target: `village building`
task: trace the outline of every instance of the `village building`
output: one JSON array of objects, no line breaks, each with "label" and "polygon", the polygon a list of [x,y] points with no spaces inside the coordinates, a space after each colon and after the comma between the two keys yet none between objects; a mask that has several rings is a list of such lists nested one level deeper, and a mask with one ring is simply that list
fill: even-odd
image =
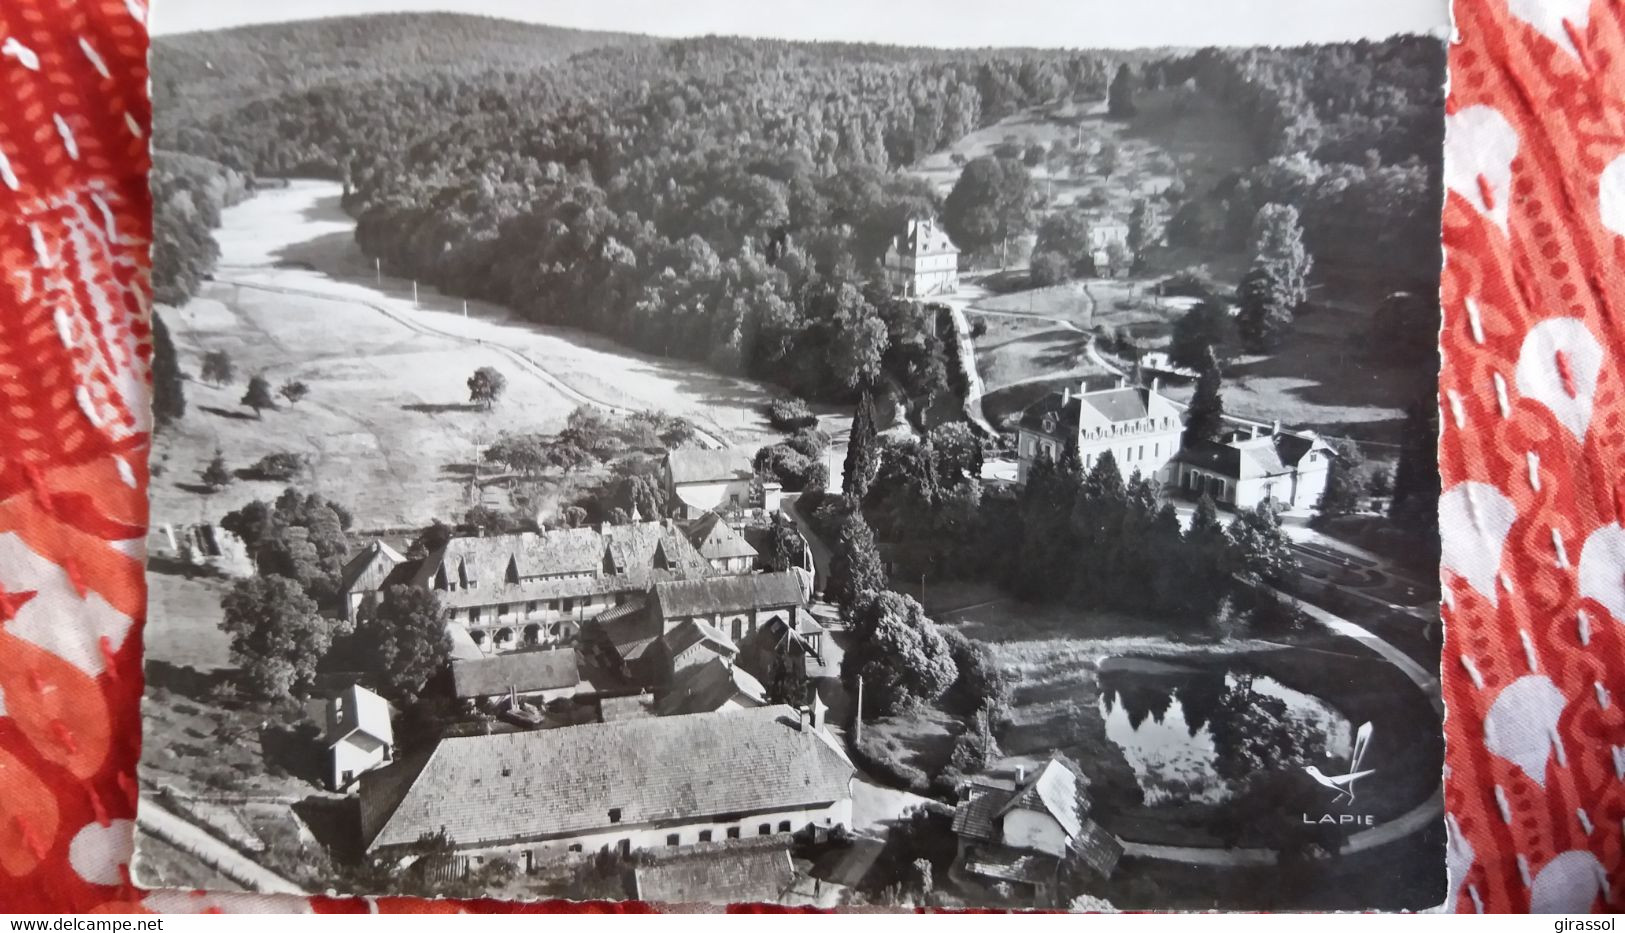
[{"label": "village building", "polygon": [[462,700],[479,701],[505,698],[546,702],[583,693],[583,684],[576,650],[572,648],[520,651],[469,660],[453,660],[451,665],[455,696]]},{"label": "village building", "polygon": [[1125,480],[1137,472],[1153,482],[1167,482],[1170,478],[1166,469],[1179,450],[1183,424],[1182,409],[1160,393],[1156,381],[1149,387],[1131,386],[1119,377],[1113,386],[1092,389],[1087,380],[1077,393],[1070,388],[1049,395],[1025,409],[1017,427],[1018,483],[1025,483],[1032,466],[1043,456],[1057,462],[1071,440],[1076,443],[1083,468],[1088,471],[1105,452],[1111,452]]},{"label": "village building", "polygon": [[686,532],[690,542],[716,572],[726,574],[738,574],[751,572],[755,567],[759,556],[757,550],[747,541],[745,536],[726,522],[716,512],[705,512],[688,526]]},{"label": "village building", "polygon": [[1008,884],[1029,894],[1035,907],[1065,906],[1056,904],[1060,865],[1071,855],[1103,878],[1109,878],[1124,852],[1121,843],[1089,818],[1090,803],[1080,787],[1077,774],[1054,757],[1029,776],[1019,771],[1014,781],[978,777],[964,787],[951,827],[957,839],[957,850],[951,873],[957,878],[978,884]]},{"label": "village building", "polygon": [[392,760],[394,748],[390,706],[382,697],[359,685],[350,685],[326,702],[326,742],[328,753],[328,766],[327,784],[331,790],[343,790],[351,786],[363,773],[387,764]]},{"label": "village building", "polygon": [[[340,615],[347,621],[355,621],[366,595],[380,591],[394,584],[407,582],[411,564],[406,557],[383,542],[373,541],[352,556],[341,569],[338,590]],[[407,572],[400,571],[404,565]]]},{"label": "village building", "polygon": [[889,287],[897,294],[907,297],[926,297],[952,293],[958,290],[958,269],[959,251],[946,232],[933,220],[910,219],[904,232],[895,237],[889,245],[883,258],[884,271]]},{"label": "village building", "polygon": [[1208,495],[1215,503],[1249,510],[1265,502],[1286,510],[1307,510],[1317,507],[1326,487],[1331,459],[1335,456],[1330,446],[1313,432],[1283,432],[1278,422],[1263,431],[1257,425],[1231,430],[1216,441],[1204,441],[1186,446],[1179,454],[1176,470],[1170,481],[1184,494],[1192,498]]},{"label": "village building", "polygon": [[681,519],[695,519],[708,512],[730,515],[746,512],[769,514],[778,512],[782,487],[778,482],[764,480],[758,475],[754,465],[755,449],[735,447],[715,450],[699,448],[680,448],[669,451],[661,467],[672,514]]},{"label": "village building", "polygon": [[767,705],[767,691],[761,682],[736,664],[719,657],[685,668],[676,674],[670,686],[654,705],[656,713],[663,716],[723,712],[742,709],[752,709]]},{"label": "village building", "polygon": [[446,738],[389,768],[369,773],[361,782],[362,841],[366,852],[404,851],[426,837],[442,834],[460,854],[509,858],[526,871],[566,853],[670,849],[851,825],[853,766],[824,724],[822,710],[777,705],[731,712],[631,719],[553,729]]},{"label": "village building", "polygon": [[366,549],[349,563],[357,571],[343,578],[348,585],[342,593],[346,605],[356,605],[380,587],[400,583],[439,593],[450,624],[466,631],[470,640],[484,653],[572,644],[583,622],[644,595],[656,582],[706,577],[716,572],[672,519],[499,535],[454,537],[426,557],[397,563],[385,574],[377,571],[393,560],[385,545]]},{"label": "village building", "polygon": [[776,669],[781,659],[800,665],[805,676],[814,678],[839,676],[838,661],[825,648],[832,645],[826,629],[804,608],[799,608],[791,617],[772,617],[741,642],[740,665],[760,680],[771,681],[776,675]]},{"label": "village building", "polygon": [[789,622],[810,600],[810,584],[804,571],[785,571],[773,573],[719,576],[655,583],[644,603],[630,603],[597,617],[583,633],[583,640],[596,656],[613,656],[618,662],[619,674],[628,684],[664,688],[681,669],[718,657],[735,661],[742,641],[775,618]]},{"label": "village building", "polygon": [[810,582],[798,570],[772,573],[713,577],[656,583],[652,595],[653,612],[665,631],[669,632],[685,621],[701,622],[721,630],[735,645],[772,619],[792,620],[797,610],[807,606],[810,596]]},{"label": "village building", "polygon": [[673,854],[655,854],[651,860],[632,868],[628,894],[631,898],[645,902],[674,904],[715,903],[721,904],[782,903],[791,893],[799,877],[790,854],[790,839],[776,834],[767,839],[714,842],[687,848]]}]

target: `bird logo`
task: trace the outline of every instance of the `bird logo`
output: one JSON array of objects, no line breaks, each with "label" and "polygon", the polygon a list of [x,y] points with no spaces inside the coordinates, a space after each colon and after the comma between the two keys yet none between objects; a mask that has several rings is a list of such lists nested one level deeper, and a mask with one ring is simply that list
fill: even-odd
[{"label": "bird logo", "polygon": [[1372,723],[1366,722],[1357,729],[1350,755],[1347,773],[1339,775],[1326,775],[1315,765],[1305,766],[1304,770],[1319,784],[1335,792],[1334,801],[1339,801],[1346,797],[1351,805],[1355,800],[1355,784],[1357,780],[1373,773],[1375,769],[1360,770],[1372,733]]}]

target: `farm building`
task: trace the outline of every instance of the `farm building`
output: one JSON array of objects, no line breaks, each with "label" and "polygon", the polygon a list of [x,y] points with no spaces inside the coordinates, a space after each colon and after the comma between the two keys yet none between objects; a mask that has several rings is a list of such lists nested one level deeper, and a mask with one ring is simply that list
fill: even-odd
[{"label": "farm building", "polygon": [[452,671],[455,695],[460,699],[479,700],[513,696],[522,699],[536,699],[545,702],[579,693],[582,686],[577,654],[573,647],[560,649],[521,651],[470,660],[453,660]]},{"label": "farm building", "polygon": [[757,708],[767,704],[766,691],[761,682],[741,668],[720,657],[687,668],[678,672],[669,688],[655,704],[658,715],[680,715]]},{"label": "farm building", "polygon": [[780,903],[791,891],[797,878],[787,838],[776,834],[772,838],[715,842],[699,845],[672,855],[657,855],[649,862],[632,869],[630,897],[647,902],[679,904],[702,902],[725,903]]},{"label": "farm building", "polygon": [[947,234],[934,220],[910,219],[904,232],[894,238],[884,255],[883,264],[888,284],[895,293],[908,297],[922,297],[954,293],[958,288],[958,263],[959,251]]},{"label": "farm building", "polygon": [[669,451],[662,466],[671,509],[678,518],[695,519],[707,512],[730,514],[754,509],[770,514],[778,511],[781,486],[776,482],[761,480],[754,466],[755,449],[735,447],[715,450],[696,448],[681,448]]},{"label": "farm building", "polygon": [[756,564],[758,553],[741,532],[732,527],[714,512],[705,512],[687,527],[687,535],[690,542],[703,558],[719,573],[734,574],[750,572]]},{"label": "farm building", "polygon": [[330,699],[326,705],[326,741],[329,762],[328,785],[332,790],[342,790],[350,786],[364,772],[383,766],[392,760],[394,746],[390,707],[382,697],[359,685],[351,685]]},{"label": "farm building", "polygon": [[1122,843],[1088,818],[1090,803],[1080,787],[1076,773],[1054,757],[1028,777],[1019,771],[1014,782],[982,777],[965,786],[951,825],[959,843],[951,873],[978,884],[1011,884],[1031,893],[1033,907],[1054,907],[1055,886],[1061,862],[1071,853],[1101,877],[1110,877],[1123,853]]},{"label": "farm building", "polygon": [[390,768],[367,774],[361,789],[362,836],[367,852],[410,846],[427,835],[444,834],[461,854],[508,857],[528,871],[546,859],[572,852],[671,849],[851,824],[854,768],[823,723],[821,710],[776,705],[732,712],[631,719],[545,730],[446,738]]}]

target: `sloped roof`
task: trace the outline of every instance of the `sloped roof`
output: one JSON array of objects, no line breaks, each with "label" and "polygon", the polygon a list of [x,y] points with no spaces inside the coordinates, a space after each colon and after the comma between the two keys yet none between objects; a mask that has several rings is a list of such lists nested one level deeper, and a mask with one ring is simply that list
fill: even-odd
[{"label": "sloped roof", "polygon": [[945,230],[932,219],[911,219],[908,223],[906,230],[895,239],[892,248],[901,254],[917,256],[936,255],[951,253],[956,255],[959,251]]},{"label": "sloped roof", "polygon": [[358,684],[351,684],[327,702],[327,744],[332,745],[358,732],[364,733],[385,744],[393,744],[391,717],[389,704],[379,695]]},{"label": "sloped roof", "polygon": [[456,695],[460,698],[495,696],[508,693],[511,688],[520,694],[576,686],[580,681],[577,654],[572,648],[555,650],[524,651],[495,655],[477,660],[453,661],[452,669]]},{"label": "sloped roof", "polygon": [[1318,438],[1286,432],[1275,432],[1254,436],[1241,432],[1236,432],[1219,441],[1202,441],[1185,445],[1178,456],[1181,461],[1236,479],[1251,479],[1290,474],[1310,450],[1324,445]]},{"label": "sloped roof", "polygon": [[[599,528],[585,527],[510,534],[451,538],[440,550],[424,561],[425,567],[417,576],[421,585],[428,586],[436,570],[443,567],[448,581],[459,586],[466,576],[468,584],[482,590],[511,585],[537,587],[541,598],[590,592],[596,577],[620,577],[621,588],[639,588],[661,573],[679,576],[703,575],[711,571],[708,563],[671,521],[648,521]],[[537,578],[577,575],[574,579],[542,580]]]},{"label": "sloped roof", "polygon": [[[1114,386],[1078,392],[1064,391],[1050,393],[1023,410],[1020,425],[1028,430],[1057,437],[1069,436],[1080,428],[1108,427],[1149,418],[1171,418],[1175,424],[1183,423],[1179,409],[1167,398],[1147,387]],[[1053,427],[1046,427],[1047,420]]]},{"label": "sloped roof", "polygon": [[742,701],[742,705],[766,705],[766,688],[754,677],[737,666],[728,664],[720,658],[686,668],[677,674],[668,690],[656,703],[656,712],[663,716],[715,712],[732,700]]},{"label": "sloped roof", "polygon": [[1076,838],[1081,830],[1081,824],[1090,803],[1085,799],[1080,801],[1076,775],[1058,760],[1052,758],[1019,786],[997,814],[1001,817],[1016,809],[1024,809],[1048,814],[1058,822],[1069,837]]},{"label": "sloped roof", "polygon": [[1009,847],[995,843],[982,842],[967,848],[963,863],[966,870],[977,875],[1029,884],[1049,883],[1055,881],[1060,860],[1047,854],[1032,850]]},{"label": "sloped roof", "polygon": [[758,552],[740,533],[725,522],[715,512],[706,512],[689,525],[687,536],[689,541],[700,554],[709,561],[746,557],[754,559]]},{"label": "sloped roof", "polygon": [[803,589],[798,575],[792,570],[772,573],[716,576],[700,579],[659,583],[654,588],[656,611],[662,619],[794,606],[804,604]]},{"label": "sloped roof", "polygon": [[710,449],[686,447],[668,451],[667,464],[674,484],[678,484],[749,480],[755,477],[754,458],[755,450],[743,447],[733,447],[714,450]]},{"label": "sloped roof", "polygon": [[661,637],[663,630],[661,620],[647,613],[638,613],[607,619],[601,616],[586,623],[587,627],[596,628],[624,660],[631,661],[641,658],[651,645]]},{"label": "sloped roof", "polygon": [[956,806],[952,827],[954,834],[980,840],[997,840],[998,834],[995,822],[1002,806],[1009,800],[1010,788],[993,786],[980,782],[973,782],[967,791],[967,797]]},{"label": "sloped roof", "polygon": [[[691,821],[764,809],[825,804],[849,797],[854,769],[823,730],[801,729],[796,710],[780,705],[722,715],[705,714],[629,720],[534,731],[441,739],[429,754],[362,777],[362,825],[368,848],[407,844],[442,830],[459,846],[471,846],[551,836],[563,836],[668,820]],[[619,810],[619,819],[612,823],[609,811]]]},{"label": "sloped roof", "polygon": [[705,622],[690,619],[685,621],[664,635],[670,653],[674,657],[689,648],[702,643],[711,647],[714,651],[729,655],[737,655],[738,649],[727,635],[715,627]]},{"label": "sloped roof", "polygon": [[359,551],[348,560],[341,570],[338,592],[347,594],[368,570],[376,566],[388,568],[382,576],[387,577],[389,572],[406,562],[406,558],[387,544],[375,540]]},{"label": "sloped roof", "polygon": [[1071,841],[1073,848],[1088,865],[1104,877],[1110,877],[1124,853],[1124,846],[1113,834],[1105,830],[1092,820],[1084,818],[1079,835]]},{"label": "sloped roof", "polygon": [[771,845],[754,844],[753,840],[739,840],[706,844],[678,855],[660,858],[652,864],[642,865],[634,870],[634,897],[644,901],[662,903],[778,903],[794,884],[797,875],[784,837],[775,837]]}]

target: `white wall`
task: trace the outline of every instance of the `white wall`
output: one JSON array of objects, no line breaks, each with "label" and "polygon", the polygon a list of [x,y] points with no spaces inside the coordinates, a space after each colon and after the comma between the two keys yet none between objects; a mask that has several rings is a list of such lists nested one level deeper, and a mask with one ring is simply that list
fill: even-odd
[{"label": "white wall", "polygon": [[575,851],[590,853],[619,846],[626,839],[633,849],[668,849],[668,835],[677,834],[679,847],[699,844],[701,832],[711,832],[710,841],[717,842],[727,840],[729,828],[737,829],[742,840],[759,837],[762,824],[768,824],[770,834],[779,833],[781,824],[788,823],[787,832],[797,832],[812,824],[830,829],[836,826],[852,826],[852,800],[848,797],[826,807],[818,808],[795,807],[753,815],[734,821],[722,822],[700,819],[667,826],[630,826],[623,828],[610,827],[566,838],[495,846],[459,846],[462,852],[487,856],[505,856],[523,868],[525,851],[533,852],[532,861],[537,863]]},{"label": "white wall", "polygon": [[1065,832],[1053,817],[1032,810],[1016,809],[1007,814],[1003,819],[1003,840],[1006,846],[1039,851],[1058,857],[1065,856],[1067,839]]},{"label": "white wall", "polygon": [[686,517],[692,517],[704,511],[721,511],[735,505],[731,497],[737,496],[737,507],[747,507],[751,501],[751,482],[747,479],[738,480],[675,484],[675,495],[686,508]]},{"label": "white wall", "polygon": [[[329,781],[329,788],[339,790],[352,783],[364,772],[388,763],[388,746],[365,734],[356,734],[339,741],[331,747]],[[343,779],[346,771],[351,772],[349,780]]]}]

